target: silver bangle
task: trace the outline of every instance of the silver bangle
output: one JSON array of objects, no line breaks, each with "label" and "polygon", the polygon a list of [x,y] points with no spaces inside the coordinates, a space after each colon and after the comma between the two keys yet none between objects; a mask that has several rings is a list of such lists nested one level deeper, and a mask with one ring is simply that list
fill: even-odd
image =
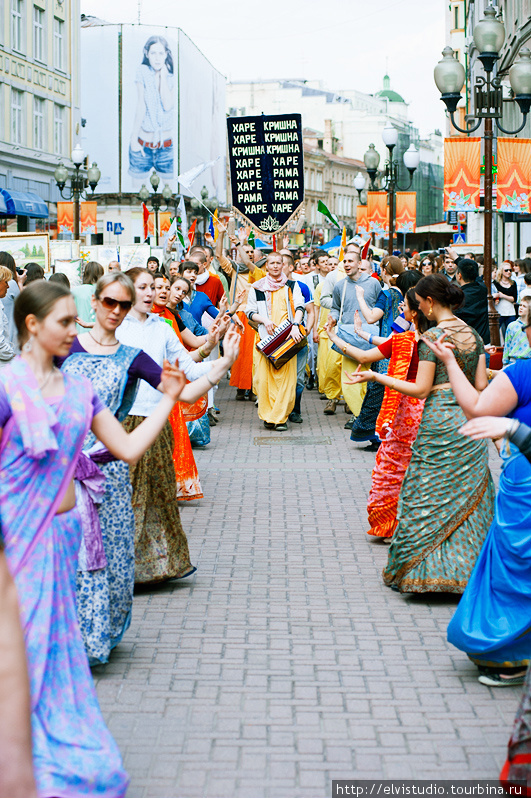
[{"label": "silver bangle", "polygon": [[207,373],[205,376],[206,376],[207,380],[211,386],[212,387],[214,387],[218,385],[218,382],[212,382],[212,381]]}]

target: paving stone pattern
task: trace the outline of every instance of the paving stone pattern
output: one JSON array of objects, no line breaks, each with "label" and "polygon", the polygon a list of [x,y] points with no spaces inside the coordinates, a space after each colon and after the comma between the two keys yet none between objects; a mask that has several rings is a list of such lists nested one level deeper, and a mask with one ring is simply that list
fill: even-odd
[{"label": "paving stone pattern", "polygon": [[[136,595],[132,626],[106,667],[94,670],[101,707],[122,751],[131,782],[128,798],[223,798],[323,798],[331,794],[332,778],[498,778],[521,689],[492,690],[478,684],[476,671],[463,654],[446,643],[446,628],[458,600],[438,597],[403,597],[384,587],[380,575],[387,556],[387,546],[366,536],[366,503],[374,457],[350,443],[341,407],[335,417],[326,417],[316,391],[303,395],[304,425],[290,425],[287,433],[266,432],[258,420],[254,403],[234,401],[235,390],[223,384],[216,397],[223,414],[207,449],[195,452],[206,498],[182,505],[182,518],[198,573],[191,582],[171,585]],[[284,438],[269,447],[264,438]]]}]

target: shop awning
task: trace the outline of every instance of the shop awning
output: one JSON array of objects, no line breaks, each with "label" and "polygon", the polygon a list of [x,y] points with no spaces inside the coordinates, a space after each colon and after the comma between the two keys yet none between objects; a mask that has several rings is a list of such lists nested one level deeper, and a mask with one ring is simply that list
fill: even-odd
[{"label": "shop awning", "polygon": [[3,210],[0,207],[0,212],[6,213],[10,215],[15,215],[26,216],[36,218],[48,218],[49,215],[47,205],[41,197],[34,193],[30,192],[23,192],[4,189],[0,189],[0,193],[7,209]]},{"label": "shop awning", "polygon": [[5,200],[2,194],[0,192],[0,214],[7,214],[7,208]]}]

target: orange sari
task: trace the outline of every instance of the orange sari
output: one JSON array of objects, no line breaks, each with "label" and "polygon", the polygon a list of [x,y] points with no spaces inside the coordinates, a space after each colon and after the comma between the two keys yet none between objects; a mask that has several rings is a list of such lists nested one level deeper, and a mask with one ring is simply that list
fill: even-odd
[{"label": "orange sari", "polygon": [[[368,534],[379,537],[391,538],[397,525],[397,509],[401,486],[412,456],[411,447],[416,437],[424,405],[424,400],[417,399],[386,388],[384,399],[377,422],[376,429],[383,439],[377,453],[367,508],[370,527]],[[388,376],[398,379],[406,379],[410,363],[416,344],[414,332],[405,332],[392,337],[393,350],[388,370]]]},{"label": "orange sari", "polygon": [[238,311],[237,315],[243,324],[245,330],[241,335],[240,348],[240,352],[231,369],[230,385],[239,389],[248,390],[252,390],[253,362],[254,346],[256,338],[255,330],[249,324],[246,316],[243,311]]},{"label": "orange sari", "polygon": [[[188,501],[203,498],[203,493],[183,413],[183,405],[177,401],[169,417],[169,421],[173,432],[174,438],[173,460],[176,477],[177,497],[179,501]],[[166,308],[154,304],[152,311],[169,322],[182,343],[182,339],[174,315]],[[198,399],[197,405],[202,403],[206,406],[203,399]],[[193,409],[195,405],[190,406],[186,405],[187,411]]]}]

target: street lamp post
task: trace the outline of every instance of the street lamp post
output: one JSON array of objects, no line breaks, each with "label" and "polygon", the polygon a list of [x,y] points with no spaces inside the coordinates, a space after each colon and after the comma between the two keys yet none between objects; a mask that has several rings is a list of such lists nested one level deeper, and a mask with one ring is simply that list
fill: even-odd
[{"label": "street lamp post", "polygon": [[75,171],[71,178],[71,182],[69,196],[65,195],[64,191],[68,177],[68,170],[61,161],[54,171],[54,178],[62,198],[73,201],[73,232],[74,240],[79,240],[80,236],[80,200],[87,198],[86,187],[90,186],[93,197],[97,185],[101,177],[101,172],[95,162],[88,168],[86,178],[81,172],[81,168],[85,159],[85,154],[79,143],[72,152],[71,159],[75,167]]},{"label": "street lamp post", "polygon": [[476,121],[462,129],[453,118],[459,102],[466,75],[464,67],[455,58],[453,48],[447,47],[442,51],[443,59],[435,66],[434,79],[449,113],[453,127],[461,133],[469,134],[478,129],[484,119],[484,151],[485,159],[484,184],[484,279],[488,292],[489,320],[491,343],[496,346],[500,345],[498,316],[492,295],[492,186],[493,120],[500,131],[508,135],[514,135],[524,129],[531,106],[531,52],[525,47],[520,52],[520,60],[509,69],[509,78],[515,101],[522,112],[523,121],[515,131],[505,130],[500,121],[503,115],[503,90],[500,79],[491,76],[505,38],[504,24],[496,17],[496,9],[491,5],[485,11],[485,16],[474,28],[473,39],[486,75],[476,75],[474,90],[474,115]]},{"label": "street lamp post", "polygon": [[208,190],[205,185],[201,190],[201,202],[194,198],[191,201],[191,205],[196,214],[201,214],[204,224],[203,237],[206,233],[207,229],[207,220],[210,214],[213,214],[219,206],[218,201],[216,197],[209,198]]},{"label": "street lamp post", "polygon": [[[411,186],[413,179],[413,175],[419,164],[420,155],[417,149],[411,143],[408,150],[404,153],[403,161],[409,173],[410,177],[408,185],[402,188],[398,184],[398,178],[399,162],[392,157],[394,149],[398,142],[398,130],[388,122],[382,133],[382,138],[389,152],[388,160],[386,161],[384,175],[384,187],[388,196],[389,230],[389,254],[393,253],[395,217],[395,199],[396,191],[407,191]],[[375,180],[380,160],[380,156],[373,143],[364,155],[364,160],[371,182],[371,190],[375,190]]]},{"label": "street lamp post", "polygon": [[155,169],[149,178],[152,189],[151,195],[145,184],[142,185],[138,196],[145,205],[150,199],[154,215],[155,242],[157,247],[159,244],[159,212],[164,204],[165,206],[164,211],[168,208],[173,196],[170,186],[166,183],[161,193],[157,193],[160,182],[160,178]]}]

